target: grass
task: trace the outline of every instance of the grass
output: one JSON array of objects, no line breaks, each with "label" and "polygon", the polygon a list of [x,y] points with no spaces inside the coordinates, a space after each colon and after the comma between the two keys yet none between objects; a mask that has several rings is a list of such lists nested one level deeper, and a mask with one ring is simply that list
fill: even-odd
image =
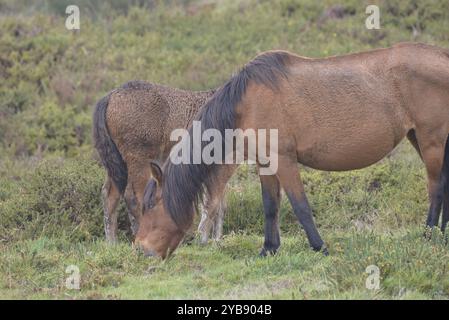
[{"label": "grass", "polygon": [[[1,247],[2,257],[0,298],[59,299],[99,298],[104,299],[447,299],[449,295],[449,251],[441,236],[430,242],[424,239],[420,227],[408,231],[377,235],[372,232],[324,232],[331,254],[327,257],[309,250],[303,234],[283,236],[283,244],[278,255],[262,258],[256,256],[263,239],[259,235],[237,234],[226,235],[221,242],[202,246],[195,244],[183,245],[169,261],[144,258],[131,249],[130,243],[122,243],[111,247],[103,241],[75,244],[59,239],[42,238],[38,240],[20,242],[10,247]],[[68,265],[76,265],[80,268],[81,290],[70,290],[64,286],[67,276],[65,272]],[[368,290],[365,284],[367,278],[366,267],[373,264],[380,267],[380,290]]]}]

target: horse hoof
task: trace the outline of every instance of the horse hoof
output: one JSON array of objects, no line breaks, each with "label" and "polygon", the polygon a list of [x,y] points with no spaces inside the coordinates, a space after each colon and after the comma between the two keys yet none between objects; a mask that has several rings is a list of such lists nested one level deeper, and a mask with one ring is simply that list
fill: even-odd
[{"label": "horse hoof", "polygon": [[316,252],[321,252],[324,256],[328,256],[329,254],[328,250],[324,245],[320,247],[312,247],[312,249]]},{"label": "horse hoof", "polygon": [[437,226],[432,226],[434,227],[428,226],[426,226],[426,228],[423,234],[423,238],[426,240],[432,240],[433,234],[434,234],[434,230],[438,229],[437,228]]}]

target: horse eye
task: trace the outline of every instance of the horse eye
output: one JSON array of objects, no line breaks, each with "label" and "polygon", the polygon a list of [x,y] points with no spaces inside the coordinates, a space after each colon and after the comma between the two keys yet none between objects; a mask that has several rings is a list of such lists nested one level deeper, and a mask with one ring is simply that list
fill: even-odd
[{"label": "horse eye", "polygon": [[152,209],[155,205],[155,204],[152,200],[150,203],[149,201],[148,208],[148,209]]}]

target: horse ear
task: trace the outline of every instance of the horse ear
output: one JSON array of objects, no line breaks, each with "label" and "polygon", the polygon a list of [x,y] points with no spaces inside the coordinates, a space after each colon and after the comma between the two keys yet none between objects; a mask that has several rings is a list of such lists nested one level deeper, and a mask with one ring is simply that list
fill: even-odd
[{"label": "horse ear", "polygon": [[153,178],[157,181],[158,185],[161,185],[162,183],[162,178],[163,176],[161,167],[155,162],[151,160],[150,165],[151,173]]}]

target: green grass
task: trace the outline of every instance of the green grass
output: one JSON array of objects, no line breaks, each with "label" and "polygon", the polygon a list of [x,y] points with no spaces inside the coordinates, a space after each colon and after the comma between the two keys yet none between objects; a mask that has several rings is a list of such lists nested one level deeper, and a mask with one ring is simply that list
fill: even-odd
[{"label": "green grass", "polygon": [[[16,298],[39,299],[47,298],[158,299],[406,299],[449,299],[449,250],[440,237],[432,241],[424,240],[420,227],[408,231],[377,235],[371,232],[323,232],[329,246],[330,256],[326,257],[309,249],[302,233],[283,237],[283,244],[278,255],[262,258],[256,256],[263,240],[260,236],[244,234],[227,235],[221,242],[202,246],[195,244],[183,245],[169,261],[145,258],[133,251],[127,242],[112,247],[102,241],[74,244],[64,240],[43,238],[38,240],[18,242],[13,246],[1,247],[2,255],[0,298]],[[81,279],[81,290],[65,289],[66,267],[73,264],[79,266]],[[377,265],[381,272],[380,290],[368,290],[365,285],[368,275],[364,270],[371,264]]]}]

